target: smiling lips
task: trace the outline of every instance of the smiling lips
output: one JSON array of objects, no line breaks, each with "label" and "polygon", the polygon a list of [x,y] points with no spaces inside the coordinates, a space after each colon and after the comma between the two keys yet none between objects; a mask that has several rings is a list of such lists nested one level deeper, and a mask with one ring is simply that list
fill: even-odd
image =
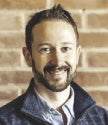
[{"label": "smiling lips", "polygon": [[69,69],[69,67],[67,66],[58,67],[52,66],[50,66],[46,68],[46,72],[47,72],[54,78],[62,77],[60,76],[63,75],[65,72],[66,71],[70,70]]}]

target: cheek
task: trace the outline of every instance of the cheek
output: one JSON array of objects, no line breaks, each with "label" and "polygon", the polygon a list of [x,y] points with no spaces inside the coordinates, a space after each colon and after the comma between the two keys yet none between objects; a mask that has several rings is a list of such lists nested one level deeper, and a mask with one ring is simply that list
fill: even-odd
[{"label": "cheek", "polygon": [[76,64],[77,60],[77,58],[76,53],[72,53],[74,54],[70,54],[65,58],[67,62],[68,62],[72,65]]},{"label": "cheek", "polygon": [[34,59],[35,64],[35,68],[36,67],[38,71],[42,72],[45,67],[48,63],[48,59],[47,59],[43,57],[39,57]]}]

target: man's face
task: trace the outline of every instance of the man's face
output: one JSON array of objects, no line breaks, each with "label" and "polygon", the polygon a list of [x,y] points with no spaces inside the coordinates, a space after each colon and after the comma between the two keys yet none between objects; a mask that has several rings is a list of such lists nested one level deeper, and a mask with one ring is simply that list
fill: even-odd
[{"label": "man's face", "polygon": [[80,47],[77,47],[77,39],[74,31],[71,25],[64,21],[58,20],[47,20],[35,25],[32,31],[33,40],[32,47],[32,67],[35,79],[38,83],[42,85],[48,89],[55,92],[61,91],[67,88],[72,80],[76,71],[77,66],[80,52]]}]

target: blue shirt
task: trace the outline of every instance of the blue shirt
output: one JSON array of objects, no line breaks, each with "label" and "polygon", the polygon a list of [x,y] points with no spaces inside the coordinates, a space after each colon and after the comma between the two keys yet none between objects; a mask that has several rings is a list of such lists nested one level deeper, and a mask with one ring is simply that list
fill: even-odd
[{"label": "blue shirt", "polygon": [[[63,119],[62,118],[62,114],[49,105],[45,100],[36,90],[35,88],[37,102],[38,106],[39,110],[40,109],[38,113],[38,118],[44,121],[46,121],[54,125],[64,125]],[[71,88],[71,95],[69,99],[62,107],[62,109],[65,114],[67,118],[67,125],[72,125],[73,121],[75,116],[74,115],[73,104],[74,106],[74,91],[72,87]]]}]

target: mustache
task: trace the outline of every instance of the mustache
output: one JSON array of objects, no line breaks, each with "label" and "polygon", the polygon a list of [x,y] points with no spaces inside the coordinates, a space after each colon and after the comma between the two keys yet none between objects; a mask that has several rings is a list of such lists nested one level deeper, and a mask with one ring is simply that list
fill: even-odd
[{"label": "mustache", "polygon": [[63,66],[59,67],[55,65],[49,65],[51,66],[47,66],[44,68],[44,72],[48,72],[51,73],[49,72],[60,71],[64,71],[62,70],[67,71],[68,70],[69,72],[70,67],[68,66]]}]

